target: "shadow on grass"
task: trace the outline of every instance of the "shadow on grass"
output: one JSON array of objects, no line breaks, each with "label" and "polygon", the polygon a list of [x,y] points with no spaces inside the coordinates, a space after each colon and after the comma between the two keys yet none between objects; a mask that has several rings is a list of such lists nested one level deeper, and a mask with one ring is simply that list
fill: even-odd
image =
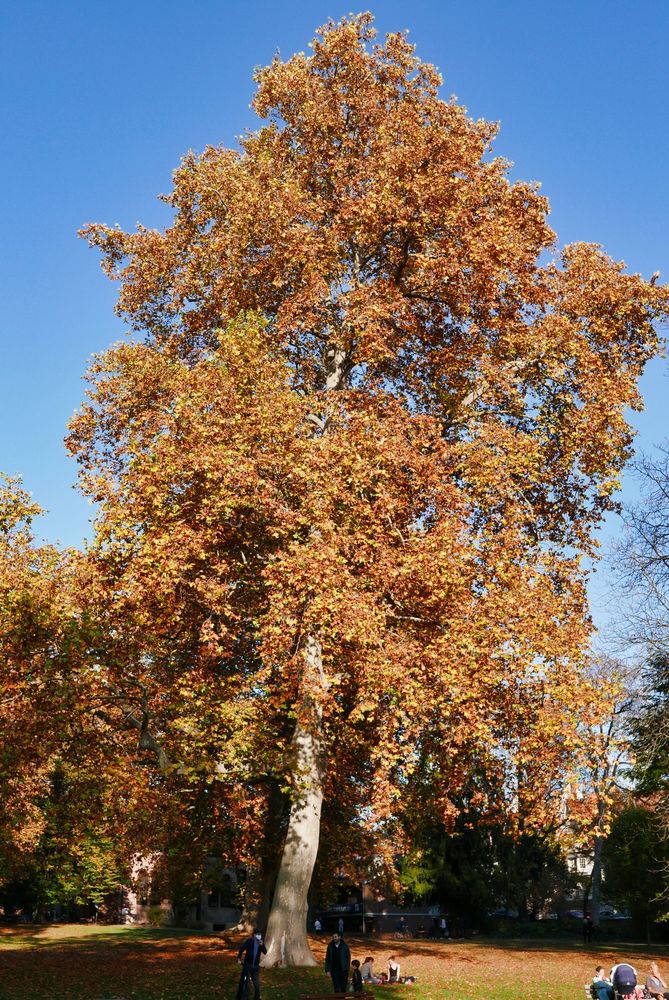
[{"label": "shadow on grass", "polygon": [[120,925],[38,924],[23,924],[25,925],[0,927],[0,950],[8,950],[40,947],[90,947],[99,944],[106,944],[123,946],[191,938],[208,938],[214,941],[220,941],[219,937],[201,931],[178,928],[135,927]]},{"label": "shadow on grass", "polygon": [[[60,927],[60,938],[44,941],[44,932],[51,928],[32,928],[28,926],[11,935],[14,944],[2,946],[0,1000],[159,1000],[232,1000],[236,993],[240,970],[234,960],[237,948],[216,936],[205,933],[156,929],[130,928],[67,936],[67,928]],[[296,1000],[305,993],[329,991],[330,982],[321,968],[275,969],[262,971],[263,995],[268,1000]]]}]

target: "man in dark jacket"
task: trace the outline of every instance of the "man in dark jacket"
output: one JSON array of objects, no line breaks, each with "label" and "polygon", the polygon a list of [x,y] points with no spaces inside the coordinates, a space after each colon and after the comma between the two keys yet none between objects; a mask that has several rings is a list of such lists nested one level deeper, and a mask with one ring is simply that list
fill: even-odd
[{"label": "man in dark jacket", "polygon": [[348,946],[338,933],[334,933],[332,939],[327,948],[325,962],[325,972],[331,976],[335,993],[346,992],[348,984],[350,960],[351,962],[350,950]]},{"label": "man in dark jacket", "polygon": [[247,979],[251,978],[253,983],[255,1000],[260,1000],[260,983],[259,979],[261,955],[267,953],[260,930],[255,928],[252,935],[241,946],[238,952],[237,961],[242,964],[242,971],[236,996],[237,1000],[243,1000]]}]

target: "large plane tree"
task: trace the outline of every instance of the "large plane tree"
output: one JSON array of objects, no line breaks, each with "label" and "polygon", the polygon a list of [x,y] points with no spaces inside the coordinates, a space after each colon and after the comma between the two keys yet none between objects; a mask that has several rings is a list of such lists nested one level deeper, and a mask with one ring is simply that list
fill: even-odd
[{"label": "large plane tree", "polygon": [[88,402],[74,420],[69,444],[81,461],[83,487],[101,506],[90,556],[99,580],[100,611],[118,642],[116,656],[101,667],[118,688],[129,670],[146,693],[143,739],[167,760],[193,750],[185,768],[211,770],[211,781],[229,783],[231,810],[258,846],[268,832],[280,838],[268,929],[269,963],[313,962],[305,936],[307,894],[318,849],[322,807],[354,818],[350,837],[387,830],[416,768],[428,769],[435,802],[445,817],[456,809],[457,792],[475,768],[496,775],[496,799],[539,821],[578,744],[576,717],[590,702],[579,668],[590,628],[581,557],[592,552],[592,534],[612,499],[632,439],[624,409],[641,405],[636,382],[658,343],[653,323],[667,308],[667,290],[629,274],[594,245],[576,244],[558,253],[538,186],[508,179],[509,164],[491,154],[497,126],[468,117],[463,106],[439,97],[440,77],[399,33],[376,45],[369,14],[321,28],[311,50],[257,71],[254,107],[264,124],[233,149],[214,147],[184,157],[167,200],[175,215],[165,232],[91,225],[83,231],[120,287],[118,309],[138,336],[96,360]]}]

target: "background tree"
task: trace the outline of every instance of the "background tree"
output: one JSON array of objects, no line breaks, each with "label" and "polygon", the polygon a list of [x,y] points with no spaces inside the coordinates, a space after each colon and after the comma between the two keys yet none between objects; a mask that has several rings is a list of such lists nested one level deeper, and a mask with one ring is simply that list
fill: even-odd
[{"label": "background tree", "polygon": [[242,790],[254,779],[241,758],[290,789],[290,806],[268,928],[269,962],[311,962],[305,935],[307,895],[318,848],[323,797],[351,798],[379,824],[390,823],[420,754],[433,761],[435,797],[445,815],[454,812],[465,760],[475,752],[499,767],[508,802],[524,797],[523,816],[544,812],[543,793],[579,743],[573,712],[588,706],[578,667],[589,627],[580,554],[591,552],[591,531],[607,509],[631,440],[624,407],[641,405],[635,383],[658,344],[652,321],[666,311],[667,291],[628,274],[593,245],[570,246],[554,263],[542,263],[555,238],[546,223],[547,203],[532,185],[508,182],[508,164],[489,155],[496,126],[471,120],[457,103],[439,99],[440,78],[399,34],[376,46],[369,14],[319,30],[311,53],[259,70],[254,108],[268,124],[243,138],[240,150],[210,149],[184,159],[168,197],[175,221],[164,233],[87,226],[88,241],[102,250],[105,270],[122,282],[118,308],[145,342],[116,347],[94,365],[90,400],[72,424],[71,446],[82,462],[84,489],[102,505],[93,555],[103,606],[124,636],[117,663],[105,665],[112,685],[128,670],[144,685],[166,746],[180,742],[187,717],[200,763]]},{"label": "background tree", "polygon": [[635,755],[633,775],[636,780],[636,789],[639,795],[652,804],[654,810],[666,833],[669,826],[669,662],[662,654],[656,653],[646,665],[642,673],[643,687],[637,715],[631,728],[631,737]]},{"label": "background tree", "polygon": [[633,918],[646,934],[650,944],[652,922],[666,910],[666,869],[669,859],[666,840],[654,814],[649,808],[630,804],[615,817],[603,846],[603,864],[605,875],[607,896],[620,906],[630,910]]},{"label": "background tree", "polygon": [[[555,802],[543,812],[541,825],[535,822],[534,810],[521,814],[526,800],[519,795],[511,806],[506,800],[498,771],[487,772],[480,767],[471,771],[460,795],[457,813],[446,820],[434,809],[429,771],[413,782],[402,818],[407,827],[406,840],[410,847],[402,864],[401,877],[402,886],[412,899],[428,903],[440,903],[453,918],[480,926],[491,911],[500,908],[516,910],[523,920],[536,919],[548,905],[563,897],[573,883],[567,870],[563,812]],[[564,797],[569,782],[556,780],[553,787]]]},{"label": "background tree", "polygon": [[36,546],[32,532],[32,522],[41,512],[17,479],[0,478],[0,730],[3,734],[3,752],[0,761],[0,789],[3,805],[0,817],[3,865],[5,873],[16,874],[43,832],[45,822],[42,804],[47,795],[54,762],[64,744],[75,744],[80,733],[76,695],[70,682],[81,647],[72,588],[72,562],[68,555],[59,553],[54,546]]},{"label": "background tree", "polygon": [[584,735],[585,750],[576,784],[566,790],[569,833],[568,838],[580,857],[589,851],[592,861],[591,871],[583,885],[583,912],[589,912],[595,927],[599,926],[602,884],[602,849],[614,811],[620,807],[629,791],[633,759],[632,732],[640,704],[640,682],[638,666],[601,654],[591,656],[587,670],[590,682],[598,692],[598,705]]},{"label": "background tree", "polygon": [[634,723],[630,730],[636,759],[635,773],[640,794],[651,799],[665,829],[669,829],[669,799],[667,792],[669,769],[669,560],[669,448],[666,444],[658,449],[655,457],[643,457],[635,464],[641,487],[641,500],[625,512],[626,534],[616,553],[617,582],[623,610],[620,629],[625,641],[640,650],[645,660],[640,679],[641,695]]},{"label": "background tree", "polygon": [[623,601],[624,616],[619,627],[626,642],[641,647],[648,658],[669,656],[669,445],[665,444],[657,449],[654,457],[643,456],[634,464],[641,488],[641,500],[625,511],[626,534],[618,549],[615,561],[618,578],[618,589]]},{"label": "background tree", "polygon": [[111,687],[100,662],[118,655],[121,639],[103,631],[104,618],[89,612],[95,605],[93,579],[79,554],[36,542],[31,524],[41,511],[16,479],[0,478],[0,730],[4,739],[0,765],[0,793],[3,805],[0,821],[0,886],[9,905],[19,902],[39,918],[49,906],[99,904],[108,892],[128,882],[135,852],[169,851],[170,843],[182,838],[179,865],[171,856],[169,882],[190,865],[191,875],[202,872],[203,856],[222,845],[225,825],[219,818],[220,803],[214,795],[206,796],[207,809],[215,816],[216,838],[210,836],[212,823],[202,807],[202,789],[182,775],[156,779],[150,754],[151,769],[146,767],[148,731],[141,707],[145,696],[131,677],[123,679],[128,698],[120,687]]}]

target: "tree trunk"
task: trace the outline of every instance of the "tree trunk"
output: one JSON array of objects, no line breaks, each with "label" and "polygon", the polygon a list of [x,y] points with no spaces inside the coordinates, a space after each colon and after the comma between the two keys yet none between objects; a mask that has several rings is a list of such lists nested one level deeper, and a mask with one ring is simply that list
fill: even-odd
[{"label": "tree trunk", "polygon": [[256,927],[264,932],[267,926],[271,900],[280,860],[281,832],[284,827],[288,809],[286,798],[278,781],[270,779],[268,804],[261,845],[256,860],[256,864],[247,866],[243,908],[238,922],[230,931],[248,933]]},{"label": "tree trunk", "polygon": [[249,866],[247,870],[247,883],[242,911],[238,922],[226,932],[231,934],[240,933],[249,934],[256,928],[263,930],[267,925],[270,906],[270,901],[276,875],[276,864],[270,869],[265,866]]},{"label": "tree trunk", "polygon": [[598,928],[600,923],[601,890],[602,872],[602,854],[605,812],[606,807],[603,799],[599,796],[597,808],[597,821],[593,849],[593,866],[591,876],[591,907],[590,912],[594,928]]},{"label": "tree trunk", "polygon": [[[288,824],[267,930],[267,952],[262,965],[302,966],[317,964],[307,940],[306,926],[308,910],[308,894],[319,845],[324,773],[324,753],[322,723],[322,707],[328,688],[322,665],[322,650],[320,642],[313,633],[306,637],[303,668],[296,708],[298,716],[292,742],[295,759],[293,795]],[[325,394],[343,389],[351,362],[350,350],[334,340],[328,346],[325,357]],[[320,417],[312,413],[312,421],[322,435],[328,432],[327,412]],[[359,263],[355,256],[353,280],[357,282]]]},{"label": "tree trunk", "polygon": [[322,667],[320,642],[313,636],[309,636],[306,642],[298,719],[292,740],[295,757],[295,783],[286,836],[267,929],[267,954],[262,962],[266,966],[301,966],[317,964],[307,940],[306,928],[309,888],[318,850],[323,789],[322,698],[327,689]]},{"label": "tree trunk", "polygon": [[264,932],[268,925],[270,909],[270,905],[276,881],[278,865],[278,858],[270,869],[265,870],[265,875],[262,898],[258,911],[258,917],[256,926]]},{"label": "tree trunk", "polygon": [[600,923],[601,889],[601,862],[603,838],[597,835],[594,840],[593,853],[593,866],[591,878],[591,916],[594,928],[598,928]]},{"label": "tree trunk", "polygon": [[263,923],[262,916],[267,914],[267,904],[265,899],[266,885],[265,871],[261,865],[246,865],[246,878],[244,890],[244,900],[241,914],[237,924],[230,928],[231,933],[238,933],[250,934],[255,927],[262,927]]}]

